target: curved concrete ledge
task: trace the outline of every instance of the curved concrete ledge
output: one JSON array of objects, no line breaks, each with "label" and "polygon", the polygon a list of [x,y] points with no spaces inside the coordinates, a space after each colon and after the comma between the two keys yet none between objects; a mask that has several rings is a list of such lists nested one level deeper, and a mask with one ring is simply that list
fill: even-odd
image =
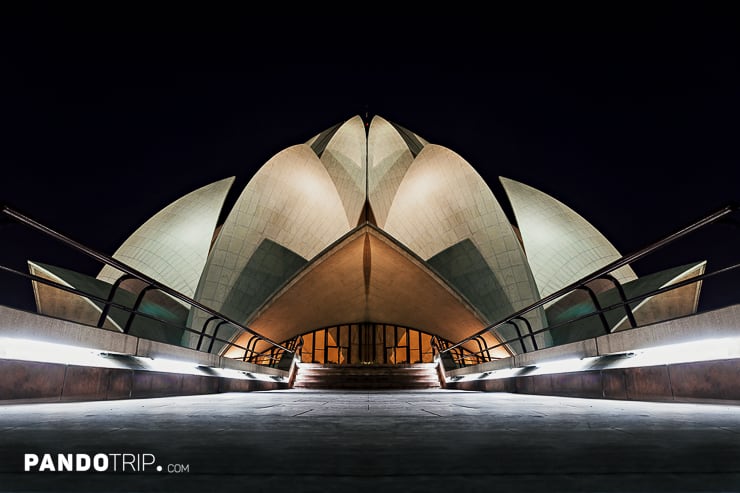
[{"label": "curved concrete ledge", "polygon": [[133,369],[100,367],[4,359],[0,359],[0,367],[3,377],[0,381],[0,404],[67,401],[113,400],[135,398],[143,398],[236,392],[276,390],[289,388],[287,380],[278,382],[254,377],[230,378],[219,376],[200,375]]},{"label": "curved concrete ledge", "polygon": [[[738,354],[738,344],[731,339],[740,336],[740,304],[728,307],[612,334],[520,355],[493,362],[450,371],[446,373],[446,389],[518,393],[593,398],[657,401],[714,402],[740,404],[740,388],[737,377],[740,373],[740,358]],[[672,354],[685,344],[695,343],[687,357],[654,359],[640,357],[654,352]],[[707,341],[716,346],[721,344],[721,350],[713,349],[710,356],[700,354]]]},{"label": "curved concrete ledge", "polygon": [[737,376],[740,372],[740,359],[726,359],[640,367],[619,368],[535,375],[520,375],[504,378],[491,379],[481,378],[447,383],[446,389],[476,391],[497,392],[589,398],[653,401],[694,402],[740,404],[740,386],[737,382]]},{"label": "curved concrete ledge", "polygon": [[740,336],[740,304],[660,322],[593,338],[534,351],[491,362],[448,371],[446,373],[447,377],[461,376],[510,368],[519,368],[569,358],[588,358],[644,349],[671,344],[688,343],[702,339]]},{"label": "curved concrete ledge", "polygon": [[740,336],[740,304],[735,304],[724,308],[669,320],[645,326],[613,333],[596,338],[596,343],[598,347],[598,354],[602,355],[647,348],[663,345],[691,342],[701,339]]},{"label": "curved concrete ledge", "polygon": [[[30,341],[27,345],[32,346],[34,342],[70,345],[67,361],[62,346],[52,360],[15,357],[4,348],[0,348],[0,402],[54,401],[61,400],[93,400],[150,397],[287,388],[291,372],[240,361],[186,348],[140,338],[120,333],[6,307],[0,305],[0,337]],[[68,356],[79,348],[99,353],[97,360],[81,363]],[[159,371],[154,363],[150,366],[145,361],[174,361],[176,366],[173,370]],[[182,369],[178,369],[177,362],[182,362]]]},{"label": "curved concrete ledge", "polygon": [[127,354],[136,354],[138,343],[138,338],[124,334],[51,317],[23,311],[0,305],[0,336],[25,339],[30,339],[53,343],[66,344],[87,348]]},{"label": "curved concrete ledge", "polygon": [[206,366],[278,376],[287,377],[288,372],[274,368],[266,367],[187,348],[136,337],[24,311],[0,305],[0,337],[8,337],[71,345],[84,348],[148,358],[171,358]]}]

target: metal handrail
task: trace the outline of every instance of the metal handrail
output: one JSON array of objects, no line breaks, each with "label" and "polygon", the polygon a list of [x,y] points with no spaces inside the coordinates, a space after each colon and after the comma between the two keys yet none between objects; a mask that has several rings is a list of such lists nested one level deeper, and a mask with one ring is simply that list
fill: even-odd
[{"label": "metal handrail", "polygon": [[461,346],[476,337],[502,326],[514,319],[566,295],[582,286],[634,261],[638,260],[650,253],[694,231],[714,222],[738,209],[738,204],[729,204],[718,210],[659,240],[652,243],[633,253],[623,256],[586,276],[547,296],[482,329],[475,333],[445,349],[441,352],[447,352]]},{"label": "metal handrail", "polygon": [[585,314],[532,332],[532,333],[497,343],[497,344],[484,348],[483,352],[470,352],[474,355],[479,355],[483,358],[485,352],[519,341],[522,342],[525,338],[551,331],[588,318],[621,308],[627,305],[643,299],[653,297],[692,284],[699,282],[714,276],[740,268],[740,262],[714,271],[683,280],[667,286],[636,295],[629,299],[624,300]]},{"label": "metal handrail", "polygon": [[[131,307],[112,301],[108,301],[104,298],[80,290],[73,287],[67,286],[45,278],[32,274],[26,273],[10,268],[6,266],[0,265],[0,270],[37,282],[101,303],[111,308],[115,308],[128,313],[134,312]],[[186,326],[179,325],[170,321],[158,318],[150,314],[143,312],[135,312],[139,316],[159,323],[164,325],[183,330],[190,333],[203,335],[203,331],[199,331]],[[233,347],[242,350],[248,351],[248,348],[240,345],[234,342],[219,338],[215,341],[223,343],[229,348]],[[207,335],[207,337],[212,337],[212,335]]]},{"label": "metal handrail", "polygon": [[17,221],[33,228],[98,261],[109,265],[146,283],[167,294],[220,319],[225,322],[257,337],[276,348],[290,352],[287,348],[265,336],[221,313],[157,281],[122,262],[88,247],[42,224],[3,204],[2,213]]}]

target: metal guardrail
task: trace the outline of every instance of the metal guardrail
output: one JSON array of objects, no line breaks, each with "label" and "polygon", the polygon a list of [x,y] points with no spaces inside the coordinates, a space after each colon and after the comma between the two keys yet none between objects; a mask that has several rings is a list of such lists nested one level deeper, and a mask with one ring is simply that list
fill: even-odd
[{"label": "metal guardrail", "polygon": [[[212,350],[216,341],[245,351],[243,360],[255,362],[267,359],[271,361],[279,360],[282,353],[294,354],[292,350],[280,344],[225,315],[159,282],[118,260],[94,250],[72,239],[3,204],[1,212],[14,220],[61,242],[67,246],[96,260],[124,272],[123,278],[139,280],[146,284],[139,292],[133,307],[129,307],[113,301],[116,291],[122,282],[114,283],[108,297],[104,298],[37,276],[0,265],[0,270],[10,273],[94,300],[104,305],[97,327],[102,327],[111,308],[116,308],[130,313],[123,330],[125,334],[129,331],[136,316],[152,319],[160,323],[181,329],[199,336],[196,349],[200,350],[205,337],[210,339],[208,351]],[[187,327],[180,326],[139,311],[144,295],[151,290],[158,290],[210,315],[200,331]],[[251,335],[250,343],[245,347],[217,337],[219,327],[225,323]],[[269,355],[258,353],[254,349],[260,340],[272,346],[268,351]],[[206,333],[209,323],[216,320],[220,321],[211,335]]]},{"label": "metal guardrail", "polygon": [[[527,352],[526,339],[536,351],[538,346],[535,336],[589,317],[599,316],[606,333],[610,330],[603,313],[617,309],[623,309],[631,327],[636,327],[636,322],[629,305],[637,301],[664,293],[739,268],[738,264],[690,278],[681,282],[627,299],[621,285],[610,273],[619,268],[640,259],[686,235],[718,220],[738,210],[738,204],[726,206],[679,230],[631,254],[626,255],[567,286],[453,344],[435,340],[435,351],[443,358],[463,362],[471,359],[474,363],[492,360],[491,350],[517,343],[521,346],[523,352]],[[208,337],[208,352],[212,351],[216,342],[244,351],[243,361],[275,363],[280,361],[285,353],[294,354],[296,345],[288,342],[289,347],[271,340],[250,328],[155,280],[120,261],[89,248],[7,206],[2,206],[2,213],[15,220],[61,242],[75,250],[125,273],[112,287],[106,299],[32,274],[22,272],[0,265],[0,270],[85,297],[103,305],[97,326],[102,327],[111,308],[127,311],[129,315],[123,329],[125,333],[130,330],[135,316],[143,317],[199,335],[196,350],[201,350]],[[151,290],[158,290],[184,302],[210,315],[200,330],[181,326],[139,311],[145,293]],[[570,293],[576,290],[587,290],[596,310],[585,315],[534,331],[524,315]],[[586,284],[597,279],[608,279],[614,284],[619,294],[620,302],[602,308],[595,294]],[[114,302],[115,293],[124,279],[137,279],[146,284],[139,292],[133,307]],[[219,328],[225,323],[252,335],[245,347],[218,337]],[[483,335],[507,324],[515,328],[518,336],[488,347]],[[475,340],[479,350],[475,352],[461,346]],[[270,348],[257,352],[256,345],[261,341],[270,344]],[[218,321],[211,334],[207,334],[209,324]],[[526,328],[524,334],[517,322],[523,322]]]},{"label": "metal guardrail", "polygon": [[[490,351],[497,348],[507,346],[517,342],[521,345],[523,352],[527,352],[525,340],[530,338],[536,351],[535,336],[576,321],[595,316],[599,316],[607,334],[610,330],[603,314],[614,309],[623,309],[631,326],[635,327],[636,323],[629,306],[636,301],[654,296],[737,269],[740,263],[713,272],[702,274],[680,282],[627,299],[619,282],[610,275],[612,271],[645,257],[655,251],[738,210],[738,204],[731,204],[715,211],[681,229],[662,238],[633,253],[622,257],[557,291],[527,306],[448,347],[439,349],[440,355],[451,352],[474,340],[481,338],[486,334],[507,324],[515,326],[518,336],[489,346],[474,354],[483,359],[491,361]],[[577,318],[571,319],[559,324],[533,331],[527,322],[528,331],[523,335],[515,320],[527,320],[524,316],[550,302],[562,298],[576,290],[587,290],[596,310]],[[617,286],[621,302],[601,308],[594,294],[586,284],[598,279],[609,279]]]}]

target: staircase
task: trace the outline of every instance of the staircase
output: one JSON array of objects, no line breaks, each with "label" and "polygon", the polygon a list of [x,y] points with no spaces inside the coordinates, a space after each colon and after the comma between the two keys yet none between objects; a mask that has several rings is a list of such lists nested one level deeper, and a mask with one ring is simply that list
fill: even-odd
[{"label": "staircase", "polygon": [[436,368],[433,363],[424,363],[408,365],[327,365],[304,363],[300,363],[297,372],[294,388],[312,389],[330,389],[383,390],[420,389],[439,388],[440,384]]}]

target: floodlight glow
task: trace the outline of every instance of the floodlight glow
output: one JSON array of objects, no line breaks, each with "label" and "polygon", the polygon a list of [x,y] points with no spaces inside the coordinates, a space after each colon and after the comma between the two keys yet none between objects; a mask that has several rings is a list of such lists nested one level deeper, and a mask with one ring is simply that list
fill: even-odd
[{"label": "floodlight glow", "polygon": [[606,369],[653,366],[706,361],[736,358],[740,358],[740,336],[706,339],[665,345],[623,352],[583,358],[574,357],[557,360],[534,363],[527,366],[474,373],[452,377],[449,381],[483,380],[509,378],[526,375],[530,376],[574,372],[598,369]]},{"label": "floodlight glow", "polygon": [[615,362],[614,367],[650,366],[693,362],[735,358],[740,357],[740,337],[734,337],[714,338],[659,346],[633,351],[635,357]]},{"label": "floodlight glow", "polygon": [[126,369],[134,368],[147,371],[157,371],[182,374],[203,375],[245,380],[272,381],[284,381],[285,377],[247,371],[212,367],[193,362],[159,357],[151,358],[82,347],[66,344],[19,338],[0,337],[0,359],[71,365]]},{"label": "floodlight glow", "polygon": [[0,358],[5,359],[51,363],[80,365],[85,366],[120,367],[121,365],[114,361],[107,360],[101,356],[99,350],[64,344],[29,339],[0,337]]},{"label": "floodlight glow", "polygon": [[562,373],[582,370],[584,366],[584,359],[580,358],[567,358],[559,360],[551,361],[542,363],[538,363],[535,370],[529,374],[541,374]]},{"label": "floodlight glow", "polygon": [[151,370],[172,373],[199,374],[203,373],[198,368],[198,364],[184,361],[158,357],[156,358],[137,358],[146,364]]}]

